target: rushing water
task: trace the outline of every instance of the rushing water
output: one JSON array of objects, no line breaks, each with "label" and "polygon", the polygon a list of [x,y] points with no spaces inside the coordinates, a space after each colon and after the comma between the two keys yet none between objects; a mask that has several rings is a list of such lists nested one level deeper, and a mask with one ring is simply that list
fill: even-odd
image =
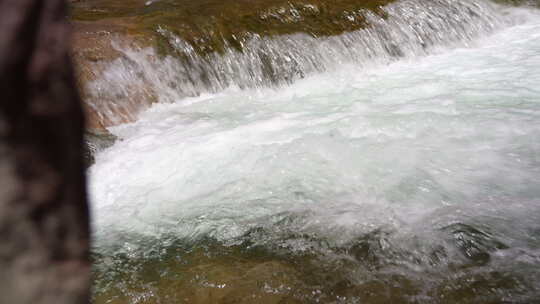
[{"label": "rushing water", "polygon": [[[403,58],[417,57],[432,53],[442,46],[463,46],[474,39],[515,22],[514,18],[505,18],[491,3],[484,0],[402,0],[386,5],[378,14],[369,10],[342,11],[341,19],[351,22],[366,22],[368,27],[336,36],[319,37],[314,33],[300,33],[278,36],[262,36],[256,33],[250,34],[248,39],[236,41],[235,47],[226,42],[224,53],[201,54],[192,44],[157,24],[156,31],[161,38],[168,40],[171,55],[158,59],[154,50],[150,48],[143,50],[118,49],[124,55],[113,62],[98,62],[96,69],[105,71],[99,80],[88,84],[87,91],[91,93],[88,102],[105,120],[124,121],[127,116],[130,120],[150,103],[141,103],[137,95],[142,90],[156,93],[155,99],[162,103],[175,102],[179,99],[207,92],[219,92],[232,86],[243,88],[262,88],[290,83],[317,73],[333,70],[348,63],[366,67],[384,64]],[[295,16],[299,13],[295,7],[285,7],[282,14]],[[316,5],[305,5],[301,8],[315,13],[320,11]],[[264,14],[260,18],[267,19],[269,14]]]},{"label": "rushing water", "polygon": [[[540,96],[540,12],[523,8],[504,9],[478,0],[476,8],[487,9],[479,20],[443,37],[445,30],[438,27],[430,51],[412,52],[399,60],[373,60],[354,57],[365,46],[353,43],[347,60],[336,59],[332,44],[362,33],[333,38],[297,54],[315,54],[305,76],[288,85],[249,88],[235,86],[194,97],[179,98],[172,103],[160,103],[143,113],[136,122],[110,129],[119,139],[114,146],[99,153],[89,172],[96,244],[96,301],[106,303],[356,303],[535,303],[540,300]],[[418,30],[414,26],[395,35],[405,35],[395,42],[400,50],[412,50],[418,41],[405,36]],[[416,17],[425,10],[411,10],[411,19]],[[291,35],[285,41],[308,39]],[[268,48],[277,53],[278,42]]]}]

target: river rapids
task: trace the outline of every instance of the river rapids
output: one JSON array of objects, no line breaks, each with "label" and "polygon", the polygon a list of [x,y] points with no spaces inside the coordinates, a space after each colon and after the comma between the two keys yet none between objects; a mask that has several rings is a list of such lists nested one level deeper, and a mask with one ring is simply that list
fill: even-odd
[{"label": "river rapids", "polygon": [[[121,90],[144,76],[160,94],[160,102],[140,114],[135,122],[109,128],[118,139],[113,146],[97,152],[95,164],[88,170],[93,217],[95,278],[94,303],[537,303],[540,299],[540,74],[540,10],[526,7],[507,7],[481,0],[403,0],[386,6],[386,17],[371,16],[373,27],[335,36],[315,38],[301,33],[271,38],[254,36],[241,51],[233,48],[207,58],[193,53],[182,60],[168,57],[155,61],[145,59],[153,50],[123,50],[131,60],[111,62],[105,78],[93,84],[96,90],[112,92],[114,86]],[[184,41],[163,30],[179,49],[190,52]]]}]

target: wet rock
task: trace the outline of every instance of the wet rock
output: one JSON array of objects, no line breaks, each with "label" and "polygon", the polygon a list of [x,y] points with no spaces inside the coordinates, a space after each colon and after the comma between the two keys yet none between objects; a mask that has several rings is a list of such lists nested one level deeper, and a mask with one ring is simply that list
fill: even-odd
[{"label": "wet rock", "polygon": [[79,90],[84,100],[84,108],[87,119],[87,130],[96,133],[107,133],[106,128],[123,123],[134,121],[138,113],[147,108],[156,100],[155,94],[150,85],[143,82],[137,86],[125,87],[119,82],[116,91],[104,90],[99,87],[99,80],[103,77],[106,69],[110,63],[116,60],[123,60],[129,64],[130,60],[117,49],[122,48],[139,49],[152,43],[152,36],[142,32],[131,33],[129,21],[121,20],[110,20],[106,22],[73,22],[75,31],[72,54],[75,63]]},{"label": "wet rock", "polygon": [[95,156],[99,151],[103,150],[112,146],[117,139],[115,136],[109,133],[93,133],[86,131],[84,138],[84,153],[83,155],[85,163],[85,167],[89,167],[95,163]]},{"label": "wet rock", "polygon": [[490,262],[492,252],[503,249],[507,249],[509,247],[498,240],[490,233],[476,228],[470,225],[460,223],[456,223],[443,228],[442,230],[449,233],[453,239],[454,243],[465,257],[475,264],[485,265]]},{"label": "wet rock", "polygon": [[540,1],[538,0],[495,0],[495,2],[496,2],[507,5],[523,6],[524,5],[535,6],[540,7]]},{"label": "wet rock", "polygon": [[[311,71],[319,71],[321,64],[310,65],[308,57],[301,61],[309,68],[307,72],[302,69],[300,64],[282,52],[261,48],[246,51],[254,41],[266,44],[269,37],[303,33],[313,37],[327,37],[374,26],[373,18],[383,20],[390,15],[382,8],[394,0],[371,0],[367,1],[347,0],[207,0],[199,1],[177,0],[88,0],[72,4],[71,18],[76,30],[73,55],[77,65],[79,83],[85,103],[85,111],[88,117],[87,129],[104,132],[107,127],[136,120],[138,114],[157,102],[172,102],[180,98],[197,95],[203,92],[219,91],[232,85],[251,87],[289,83],[304,76]],[[383,47],[390,56],[399,57],[405,55],[407,49],[401,49],[399,41],[392,42],[391,34],[380,31],[372,35],[382,35]],[[168,61],[156,63],[156,58],[148,60],[128,55],[129,50],[137,51],[148,46],[155,51],[146,55],[160,59],[167,56],[175,58],[178,66],[171,68]],[[437,32],[429,35],[422,30],[416,32],[426,49],[437,37]],[[225,61],[248,63],[230,66],[216,64],[222,55],[229,54],[233,51],[247,56],[226,57]],[[168,72],[160,72],[158,76],[145,74],[149,70],[164,70],[170,68],[173,75],[169,77]],[[175,96],[161,100],[165,90],[175,91]],[[255,82],[245,83],[246,75],[250,75]],[[453,19],[450,10],[443,19]],[[505,3],[517,3],[522,1],[500,0]],[[236,73],[241,82],[229,76]],[[300,49],[296,44],[291,49]]]},{"label": "wet rock", "polygon": [[[366,22],[360,12],[368,9],[382,15],[381,7],[392,0],[357,1],[353,0],[328,1],[322,0],[288,1],[284,0],[228,1],[207,0],[203,1],[169,0],[153,1],[131,0],[89,0],[79,3],[73,3],[71,17],[75,30],[73,46],[73,57],[76,63],[79,85],[85,104],[88,130],[104,132],[107,127],[136,120],[138,114],[158,101],[156,87],[144,72],[145,67],[140,58],[131,58],[125,50],[140,50],[146,47],[154,48],[155,53],[147,56],[172,56],[188,67],[185,72],[188,85],[174,78],[160,81],[165,81],[169,87],[180,86],[195,86],[186,95],[191,96],[201,93],[196,86],[205,86],[211,77],[217,77],[213,71],[202,71],[196,76],[188,65],[204,62],[206,57],[221,54],[227,49],[242,51],[243,45],[254,36],[265,37],[297,33],[306,33],[313,36],[329,36],[366,27]],[[276,78],[276,72],[271,65],[266,65],[266,76],[271,79]],[[179,49],[170,35],[180,38],[185,45],[185,51]],[[114,76],[115,71],[108,69],[112,62],[124,72]],[[100,84],[103,79],[115,81],[116,85]],[[194,63],[188,59],[193,56],[202,56]],[[224,83],[225,88],[231,84]]]}]

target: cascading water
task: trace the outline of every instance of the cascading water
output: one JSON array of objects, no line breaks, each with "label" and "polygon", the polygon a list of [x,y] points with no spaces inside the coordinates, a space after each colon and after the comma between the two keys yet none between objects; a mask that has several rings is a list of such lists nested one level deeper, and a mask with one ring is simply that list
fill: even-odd
[{"label": "cascading water", "polygon": [[113,92],[111,85],[123,86],[139,81],[152,84],[161,102],[141,114],[136,122],[110,129],[120,139],[111,147],[98,153],[89,173],[95,236],[96,282],[95,301],[102,303],[365,303],[532,303],[540,300],[540,104],[540,13],[531,8],[504,8],[487,1],[462,0],[402,1],[385,6],[385,17],[367,14],[372,27],[323,39],[299,34],[273,38],[253,37],[240,51],[230,47],[224,54],[204,56],[189,52],[189,46],[168,32],[162,31],[186,57],[155,59],[151,50],[125,51],[127,58],[111,63],[104,78],[92,85],[103,94]]},{"label": "cascading water", "polygon": [[[129,98],[136,87],[159,93],[154,97],[160,102],[175,102],[179,99],[209,92],[216,93],[232,86],[243,88],[261,88],[289,83],[313,74],[333,70],[347,62],[366,67],[388,63],[403,58],[416,57],[432,53],[442,46],[465,46],[475,38],[514,22],[511,18],[503,18],[491,3],[480,0],[433,0],[429,1],[403,0],[384,6],[382,15],[367,10],[344,12],[343,18],[349,20],[363,19],[368,25],[365,29],[323,38],[317,38],[304,34],[287,35],[278,37],[264,37],[254,34],[244,42],[239,42],[241,50],[227,45],[223,53],[199,54],[192,45],[159,26],[157,31],[168,40],[176,55],[158,59],[153,49],[138,50],[120,49],[124,56],[112,62],[101,63],[104,73],[101,78],[88,84],[88,91],[91,95],[89,102],[103,117],[112,121],[118,121],[119,113],[127,113],[131,118],[144,108],[136,98]],[[318,10],[315,6],[306,5],[305,9]],[[103,105],[102,100],[112,101]],[[118,102],[119,97],[127,97]]]}]

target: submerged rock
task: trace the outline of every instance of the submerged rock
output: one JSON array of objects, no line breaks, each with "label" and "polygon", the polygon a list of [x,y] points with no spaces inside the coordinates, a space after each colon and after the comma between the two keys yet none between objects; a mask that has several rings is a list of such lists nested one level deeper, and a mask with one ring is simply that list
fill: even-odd
[{"label": "submerged rock", "polygon": [[479,264],[483,265],[489,263],[492,253],[498,250],[508,249],[509,247],[497,239],[490,233],[486,231],[483,231],[469,225],[460,223],[456,223],[443,228],[442,231],[446,232],[450,234],[456,246],[465,257],[475,264]]}]

